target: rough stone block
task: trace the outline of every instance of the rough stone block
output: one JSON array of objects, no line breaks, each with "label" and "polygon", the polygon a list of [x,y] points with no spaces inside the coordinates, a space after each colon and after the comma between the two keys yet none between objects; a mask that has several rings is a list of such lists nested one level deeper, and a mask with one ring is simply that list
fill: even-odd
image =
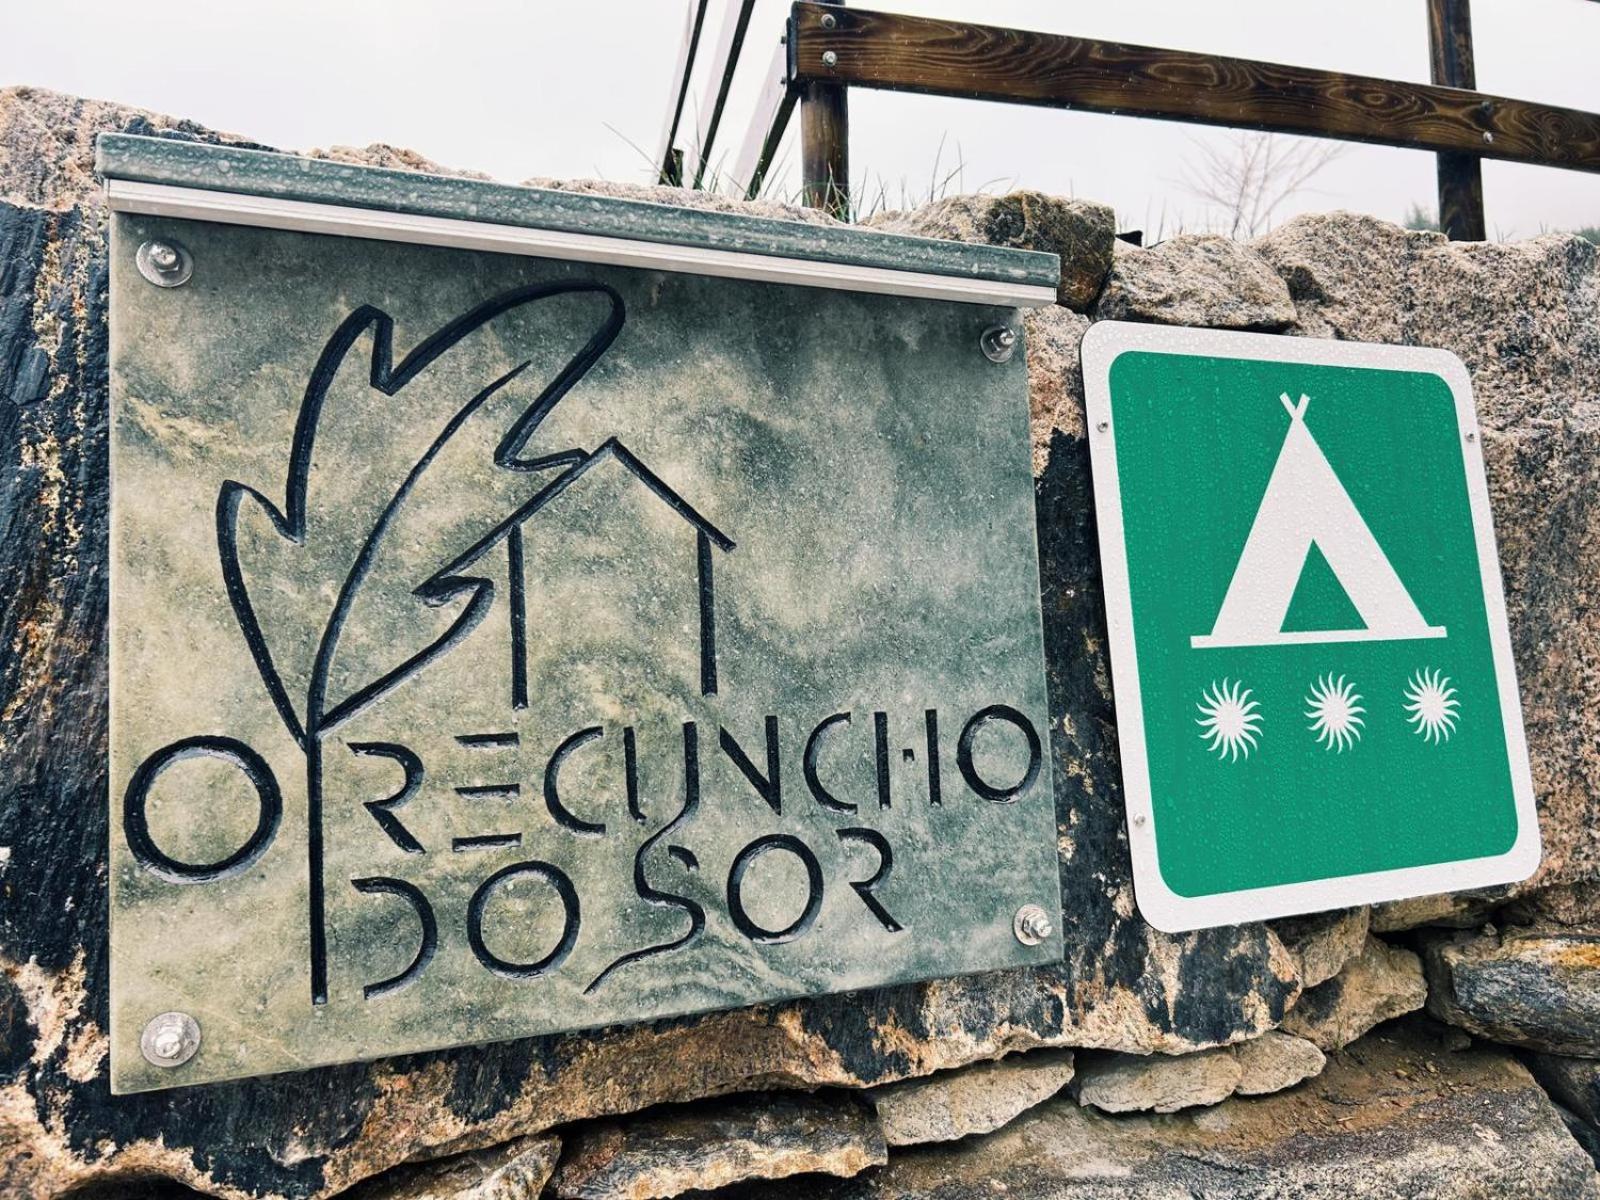
[{"label": "rough stone block", "polygon": [[1375,933],[1400,932],[1422,927],[1471,928],[1481,924],[1494,907],[1494,902],[1463,893],[1426,896],[1376,905],[1371,909],[1370,930]]},{"label": "rough stone block", "polygon": [[1229,1197],[1270,1200],[1594,1200],[1600,1193],[1593,1164],[1565,1127],[1554,1105],[1519,1063],[1497,1048],[1448,1054],[1424,1029],[1395,1027],[1331,1056],[1326,1072],[1299,1089],[1260,1099],[1232,1099],[1214,1107],[1171,1116],[1137,1115],[1109,1117],[1060,1097],[1034,1110],[993,1136],[894,1157],[884,1170],[846,1181],[796,1181],[759,1191],[735,1189],[726,1200],[928,1200],[997,1195],[1013,1200],[1167,1200],[1174,1197]]},{"label": "rough stone block", "polygon": [[1058,303],[1077,311],[1087,311],[1100,292],[1111,269],[1115,234],[1115,216],[1110,206],[1090,201],[1048,196],[1035,191],[1018,191],[1002,196],[966,195],[943,198],[912,211],[877,214],[865,223],[871,228],[916,236],[981,243],[1056,253],[1061,258],[1061,277],[1058,289]]},{"label": "rough stone block", "polygon": [[1298,963],[1302,987],[1314,987],[1334,977],[1344,966],[1363,952],[1367,938],[1371,911],[1367,906],[1286,919],[1272,922],[1272,928]]},{"label": "rough stone block", "polygon": [[1069,1051],[1039,1051],[893,1084],[868,1092],[889,1147],[955,1140],[972,1135],[989,1133],[1057,1093],[1074,1077],[1074,1055]]},{"label": "rough stone block", "polygon": [[1553,1098],[1600,1133],[1600,1060],[1533,1052],[1524,1058],[1534,1076]]},{"label": "rough stone block", "polygon": [[1320,1073],[1327,1059],[1316,1045],[1303,1038],[1272,1030],[1258,1038],[1230,1046],[1177,1057],[1116,1055],[1085,1059],[1077,1088],[1080,1102],[1107,1112],[1172,1112],[1217,1104],[1231,1095],[1264,1095],[1284,1090]]},{"label": "rough stone block", "polygon": [[1490,1040],[1562,1054],[1600,1057],[1600,932],[1531,927],[1460,933],[1428,939],[1423,950],[1429,986],[1428,1009],[1435,1016]]},{"label": "rough stone block", "polygon": [[1109,1113],[1142,1112],[1172,1113],[1187,1108],[1217,1104],[1234,1093],[1240,1082],[1244,1070],[1230,1048],[1222,1048],[1173,1057],[1117,1055],[1085,1059],[1079,1068],[1078,1102]]},{"label": "rough stone block", "polygon": [[1419,958],[1409,950],[1390,946],[1370,935],[1360,956],[1346,965],[1335,977],[1305,993],[1282,1024],[1282,1030],[1307,1039],[1324,1051],[1337,1050],[1357,1039],[1378,1024],[1421,1008],[1428,995]]},{"label": "rough stone block", "polygon": [[343,1194],[342,1200],[537,1200],[554,1171],[561,1149],[560,1139],[548,1135],[519,1138],[499,1146],[416,1164],[404,1165],[366,1181]]},{"label": "rough stone block", "polygon": [[1232,1049],[1241,1066],[1241,1075],[1234,1094],[1248,1096],[1271,1094],[1284,1090],[1320,1073],[1326,1064],[1326,1056],[1315,1044],[1305,1039],[1275,1030],[1251,1041],[1238,1044]]},{"label": "rough stone block", "polygon": [[1091,314],[1096,319],[1147,321],[1161,324],[1264,331],[1282,330],[1295,322],[1295,311],[1288,289],[1267,260],[1243,244],[1214,235],[1182,235],[1145,249],[1117,242],[1111,274]]},{"label": "rough stone block", "polygon": [[868,1108],[851,1097],[770,1095],[732,1098],[717,1104],[659,1111],[624,1122],[606,1122],[579,1128],[556,1174],[552,1191],[561,1200],[665,1200],[691,1190],[710,1190],[748,1179],[776,1179],[798,1174],[849,1176],[887,1161],[884,1137]]},{"label": "rough stone block", "polygon": [[[1547,235],[1512,244],[1448,242],[1439,234],[1409,232],[1375,218],[1340,213],[1295,218],[1252,245],[1285,279],[1296,308],[1295,332],[1311,336],[1441,347],[1460,355],[1473,379],[1544,845],[1544,861],[1536,877],[1517,891],[1600,880],[1600,668],[1595,646],[1600,624],[1600,591],[1587,583],[1600,575],[1600,405],[1593,382],[1600,376],[1600,250],[1575,235]],[[1400,928],[1380,913],[1374,928]]]}]

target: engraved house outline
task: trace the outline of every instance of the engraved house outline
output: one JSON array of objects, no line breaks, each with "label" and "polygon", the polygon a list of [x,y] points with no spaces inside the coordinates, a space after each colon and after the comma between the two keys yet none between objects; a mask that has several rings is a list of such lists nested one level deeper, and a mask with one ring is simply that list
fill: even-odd
[{"label": "engraved house outline", "polygon": [[[524,453],[543,421],[610,348],[626,320],[621,294],[599,282],[564,281],[513,288],[474,307],[419,342],[396,363],[393,352],[394,319],[373,305],[361,305],[343,320],[326,342],[308,381],[296,420],[281,504],[251,485],[229,479],[218,490],[215,513],[216,541],[226,595],[258,673],[285,727],[305,756],[310,992],[313,1006],[328,1003],[326,891],[323,837],[323,742],[332,730],[392,691],[463,640],[486,617],[495,597],[494,580],[469,571],[504,541],[510,565],[514,642],[527,617],[519,608],[524,584],[520,555],[523,524],[599,463],[615,460],[696,530],[701,653],[700,685],[705,695],[716,692],[713,547],[729,552],[736,545],[614,436],[592,451],[574,447],[551,453]],[[330,696],[331,668],[351,608],[398,513],[446,444],[484,411],[485,404],[532,364],[527,359],[478,391],[455,412],[411,468],[377,518],[342,583],[319,642],[304,698],[290,695],[253,602],[240,558],[239,518],[247,503],[267,517],[279,537],[300,547],[306,544],[309,488],[319,421],[331,384],[362,337],[371,333],[370,387],[394,396],[425,368],[495,318],[518,308],[564,294],[600,297],[607,305],[604,321],[505,431],[493,451],[494,467],[519,473],[560,472],[480,535],[471,545],[410,590],[413,597],[430,606],[465,602],[446,628],[403,662],[334,702]],[[187,739],[155,751],[136,774],[125,808],[129,846],[142,847],[143,797],[155,775],[175,758],[199,754],[231,760],[248,774],[259,754],[235,739]],[[263,821],[249,842],[225,862],[192,869],[166,859],[179,882],[197,882],[246,869],[274,839],[282,809],[275,784],[258,783],[263,799]],[[398,976],[366,990],[368,995],[394,989],[426,966],[434,940],[432,916],[418,890],[395,879],[352,880],[358,891],[390,891],[416,906],[424,937],[416,960]],[[513,669],[513,688],[525,664],[518,653]]]}]

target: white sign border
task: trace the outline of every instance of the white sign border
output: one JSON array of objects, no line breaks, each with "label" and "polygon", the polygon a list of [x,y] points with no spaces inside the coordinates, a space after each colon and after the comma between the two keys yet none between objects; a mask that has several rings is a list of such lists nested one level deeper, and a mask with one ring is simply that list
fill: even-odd
[{"label": "white sign border", "polygon": [[[1181,327],[1107,321],[1091,324],[1080,346],[1086,401],[1086,435],[1089,440],[1118,735],[1136,899],[1142,917],[1156,929],[1173,933],[1521,881],[1532,875],[1541,860],[1540,834],[1470,375],[1461,359],[1445,350]],[[1502,855],[1192,897],[1168,889],[1160,873],[1147,757],[1110,393],[1110,372],[1117,357],[1129,351],[1239,358],[1264,362],[1357,367],[1430,373],[1446,381],[1454,398],[1517,814],[1517,837]]]}]

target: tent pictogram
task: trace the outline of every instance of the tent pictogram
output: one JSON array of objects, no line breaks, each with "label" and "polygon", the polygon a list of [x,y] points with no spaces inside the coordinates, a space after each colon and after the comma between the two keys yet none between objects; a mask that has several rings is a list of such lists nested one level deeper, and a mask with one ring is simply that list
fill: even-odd
[{"label": "tent pictogram", "polygon": [[[1447,629],[1427,623],[1304,421],[1309,398],[1302,394],[1296,404],[1285,394],[1280,396],[1291,423],[1211,633],[1190,637],[1194,648],[1235,647],[1445,637]],[[1313,543],[1318,548],[1364,624],[1359,628],[1284,631],[1283,625]]]}]

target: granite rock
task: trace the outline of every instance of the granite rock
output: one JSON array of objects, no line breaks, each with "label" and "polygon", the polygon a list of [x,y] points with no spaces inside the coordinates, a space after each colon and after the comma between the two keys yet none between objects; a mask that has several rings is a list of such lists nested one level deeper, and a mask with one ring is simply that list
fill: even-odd
[{"label": "granite rock", "polygon": [[1231,1096],[1240,1083],[1244,1070],[1231,1048],[1226,1047],[1174,1057],[1164,1056],[1141,1057],[1121,1054],[1085,1058],[1080,1065],[1077,1091],[1080,1103],[1108,1113],[1145,1112],[1169,1113],[1192,1107],[1214,1105]]},{"label": "granite rock", "polygon": [[715,1104],[660,1110],[622,1122],[604,1122],[579,1128],[555,1175],[552,1192],[562,1200],[665,1200],[690,1190],[711,1190],[749,1179],[777,1179],[798,1174],[850,1176],[888,1161],[884,1137],[869,1109],[849,1096],[753,1096],[734,1097]]},{"label": "granite rock", "polygon": [[1054,253],[1061,258],[1061,278],[1058,288],[1058,303],[1078,312],[1086,312],[1099,295],[1112,268],[1116,218],[1110,206],[1090,201],[1049,196],[1035,191],[1017,191],[1002,196],[964,195],[943,198],[912,211],[879,213],[864,223],[882,231],[949,240],[975,242]]},{"label": "granite rock", "polygon": [[1600,250],[1575,235],[1548,235],[1513,243],[1451,243],[1438,234],[1410,232],[1374,218],[1342,213],[1295,218],[1252,245],[1283,276],[1296,305],[1295,332],[1310,336],[1440,347],[1458,354],[1472,374],[1544,845],[1544,860],[1536,877],[1519,890],[1600,881],[1600,654],[1596,653],[1600,592],[1589,582],[1600,577],[1600,410],[1593,383],[1600,371]]},{"label": "granite rock", "polygon": [[1494,901],[1474,894],[1463,893],[1424,896],[1376,905],[1371,909],[1370,930],[1375,933],[1400,932],[1422,927],[1471,928],[1482,924],[1494,906]]},{"label": "granite rock", "polygon": [[1487,1047],[1461,1053],[1442,1052],[1431,1034],[1401,1025],[1373,1035],[1332,1056],[1323,1074],[1299,1088],[1270,1097],[1228,1100],[1217,1106],[1168,1116],[1142,1114],[1110,1117],[1058,1097],[991,1136],[894,1157],[883,1170],[845,1181],[807,1180],[756,1190],[736,1190],[718,1200],[943,1200],[973,1196],[1004,1196],[1011,1200],[1171,1200],[1178,1197],[1224,1197],[1240,1200],[1595,1200],[1600,1190],[1593,1164],[1566,1129],[1555,1107],[1523,1067],[1503,1051]]},{"label": "granite rock", "polygon": [[1182,235],[1144,250],[1118,241],[1109,278],[1092,312],[1093,318],[1245,330],[1276,331],[1294,324],[1296,314],[1288,289],[1268,261],[1244,244],[1215,235]]},{"label": "granite rock", "polygon": [[1284,1031],[1307,1039],[1324,1051],[1337,1050],[1351,1043],[1379,1023],[1420,1009],[1429,995],[1418,956],[1410,950],[1391,946],[1370,935],[1360,955],[1349,963],[1335,977],[1305,992],[1281,1026]]},{"label": "granite rock", "polygon": [[494,1147],[415,1164],[407,1164],[370,1179],[343,1193],[343,1200],[537,1200],[554,1171],[561,1151],[560,1139],[549,1136],[529,1136]]},{"label": "granite rock", "polygon": [[1071,1051],[1037,1051],[872,1089],[868,1095],[874,1106],[887,1144],[892,1147],[953,1140],[998,1129],[1025,1111],[1053,1096],[1070,1082],[1074,1074],[1074,1057]]},{"label": "granite rock", "polygon": [[1562,928],[1528,927],[1467,932],[1429,938],[1423,948],[1429,987],[1428,1008],[1433,1015],[1483,1038],[1560,1054],[1600,1057],[1600,933]]},{"label": "granite rock", "polygon": [[1306,1039],[1275,1030],[1251,1041],[1241,1043],[1231,1048],[1241,1067],[1241,1075],[1234,1094],[1246,1096],[1263,1095],[1282,1091],[1320,1073],[1326,1064],[1326,1055],[1313,1043]]},{"label": "granite rock", "polygon": [[1084,399],[1080,357],[1080,341],[1092,322],[1087,318],[1059,304],[1026,311],[1022,319],[1028,359],[1029,391],[1034,470],[1037,476],[1046,469],[1052,438],[1061,435],[1075,440],[1084,437]]},{"label": "granite rock", "polygon": [[209,130],[191,121],[174,119],[144,110],[28,86],[0,87],[0,201],[58,211],[98,203],[103,186],[93,171],[94,141],[100,132],[115,131],[183,138],[265,149],[254,141]]},{"label": "granite rock", "polygon": [[1524,1060],[1534,1076],[1550,1095],[1555,1100],[1600,1136],[1600,1060],[1536,1052],[1525,1056]]},{"label": "granite rock", "polygon": [[93,132],[110,127],[158,133],[166,126],[135,110],[85,106],[39,92],[9,91],[0,121],[9,130],[79,120],[79,133],[35,143],[63,160],[45,168],[12,154],[0,191],[27,201],[0,206],[0,376],[6,390],[0,510],[11,534],[0,562],[0,740],[0,846],[6,847],[5,886],[28,901],[0,908],[0,1028],[8,1032],[0,1067],[0,1193],[29,1198],[162,1176],[225,1197],[325,1197],[407,1160],[469,1151],[573,1121],[757,1088],[877,1085],[1037,1047],[1081,1045],[1173,1054],[1255,1036],[1276,1025],[1301,991],[1294,961],[1271,930],[1259,925],[1169,937],[1137,919],[1127,864],[1085,447],[1053,428],[1058,448],[1037,484],[1063,882],[1073,935],[1059,964],[616,1030],[571,1034],[211,1086],[170,1095],[110,1097],[106,1088],[105,829],[105,672],[106,252],[97,190],[88,186]]},{"label": "granite rock", "polygon": [[1521,896],[1506,907],[1505,920],[1512,924],[1548,924],[1578,928],[1600,928],[1600,882],[1552,886]]},{"label": "granite rock", "polygon": [[1217,1104],[1232,1095],[1264,1095],[1284,1090],[1320,1073],[1327,1059],[1316,1045],[1304,1038],[1273,1030],[1260,1037],[1234,1045],[1177,1057],[1116,1055],[1085,1058],[1080,1071],[1077,1090],[1080,1102],[1106,1112],[1171,1112]]},{"label": "granite rock", "polygon": [[1536,1079],[1556,1103],[1570,1131],[1600,1167],[1600,1060],[1538,1053],[1525,1055],[1524,1060]]},{"label": "granite rock", "polygon": [[1587,1152],[1600,1170],[1600,1130],[1558,1103],[1554,1106],[1576,1142]]},{"label": "granite rock", "polygon": [[[58,211],[99,204],[103,185],[94,172],[94,141],[101,132],[123,132],[267,150],[267,146],[236,135],[214,131],[190,121],[106,101],[91,100],[34,86],[0,87],[0,200]],[[483,178],[480,173],[451,169],[410,150],[379,143],[363,148],[338,146],[308,151],[307,156],[354,164]]]},{"label": "granite rock", "polygon": [[[1308,961],[1263,924],[1165,936],[1138,919],[1129,871],[1076,349],[1082,319],[1059,307],[1030,317],[1029,338],[1043,352],[1032,380],[1042,584],[1067,945],[1060,964],[634,1027],[555,1036],[147,1096],[110,1097],[105,1081],[106,403],[105,249],[91,138],[104,128],[252,144],[149,113],[27,89],[0,91],[0,516],[8,532],[0,557],[0,877],[10,904],[0,905],[0,1194],[28,1200],[88,1189],[116,1195],[164,1178],[238,1200],[324,1197],[408,1160],[468,1152],[569,1122],[755,1089],[875,1086],[1039,1047],[1074,1046],[1172,1055],[1257,1037],[1278,1025],[1299,998]],[[1439,327],[1443,340],[1482,368],[1479,397],[1546,833],[1549,883],[1577,882],[1600,873],[1595,719],[1594,608],[1583,581],[1600,545],[1600,412],[1577,383],[1598,364],[1594,256],[1557,239],[1540,239],[1506,260],[1537,263],[1539,307],[1484,272],[1442,271],[1449,298],[1398,288],[1382,302],[1408,312],[1442,302],[1461,314],[1465,329]],[[1265,288],[1253,310],[1211,247],[1191,271],[1177,242],[1142,254],[1170,256],[1186,287],[1219,293],[1174,292],[1172,319],[1282,313]],[[1332,332],[1343,292],[1365,287],[1362,271],[1328,268],[1302,302],[1301,332]],[[1388,246],[1395,234],[1363,234],[1360,218],[1337,217],[1327,236]],[[1286,240],[1308,271],[1329,259]],[[365,161],[417,165],[380,146]],[[1250,256],[1226,256],[1244,276],[1255,270]]]},{"label": "granite rock", "polygon": [[1371,909],[1362,907],[1285,919],[1272,923],[1272,928],[1297,962],[1302,987],[1314,987],[1334,977],[1348,963],[1362,953],[1367,939]]}]

